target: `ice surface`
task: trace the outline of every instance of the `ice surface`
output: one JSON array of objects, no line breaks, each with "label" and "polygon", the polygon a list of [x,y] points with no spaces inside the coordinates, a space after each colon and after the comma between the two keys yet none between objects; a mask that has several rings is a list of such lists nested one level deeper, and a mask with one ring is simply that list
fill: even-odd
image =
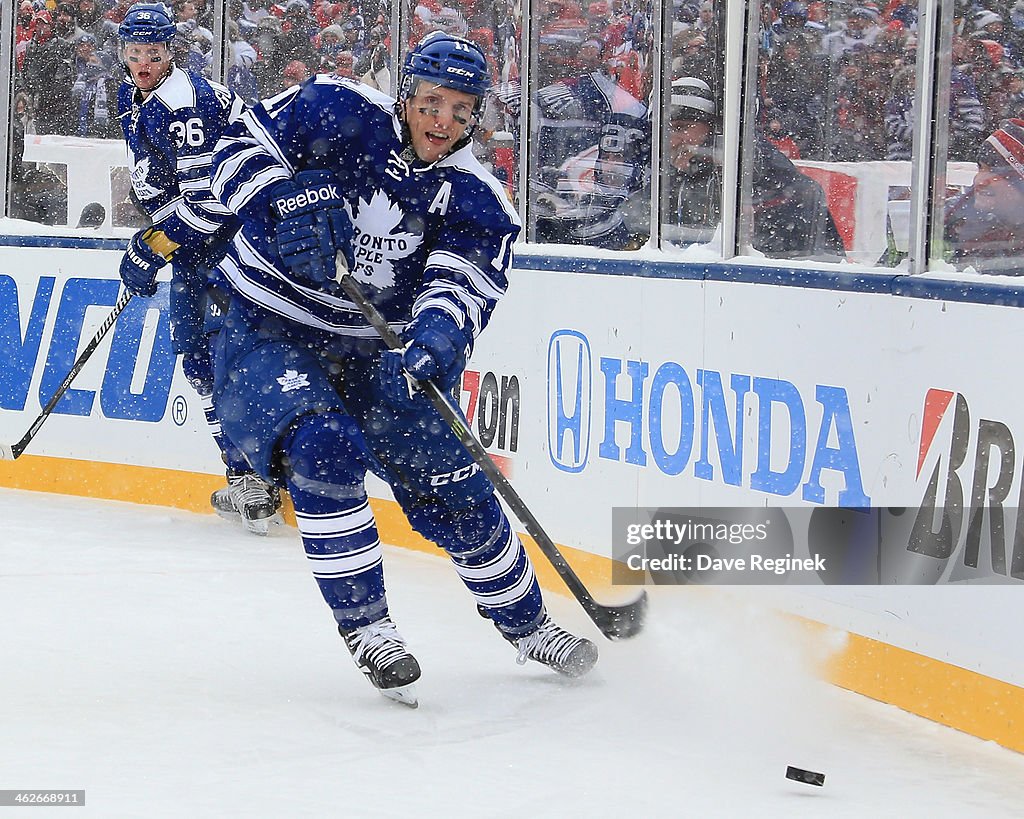
[{"label": "ice surface", "polygon": [[[574,684],[540,667],[518,667],[512,650],[482,618],[443,559],[388,548],[385,558],[393,615],[424,668],[416,712],[383,699],[356,673],[312,580],[295,531],[284,527],[261,540],[212,516],[59,496],[0,490],[0,788],[86,789],[87,804],[61,817],[528,817],[1018,817],[1024,800],[1024,757],[819,682],[806,669],[817,650],[796,627],[743,597],[692,589],[654,589],[649,630],[628,644],[603,642],[573,601],[549,594],[549,607],[561,623],[601,641],[602,659],[592,676]],[[824,789],[783,778],[788,763],[826,773]]]}]

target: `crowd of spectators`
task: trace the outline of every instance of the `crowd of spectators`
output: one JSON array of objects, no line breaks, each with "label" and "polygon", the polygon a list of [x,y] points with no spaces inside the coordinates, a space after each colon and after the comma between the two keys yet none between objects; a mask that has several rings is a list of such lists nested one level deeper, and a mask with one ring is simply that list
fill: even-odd
[{"label": "crowd of spectators", "polygon": [[[59,168],[21,164],[23,142],[26,133],[98,138],[121,139],[121,131],[114,115],[117,88],[125,75],[120,62],[117,29],[132,0],[16,0],[14,95],[16,115],[11,127],[16,161],[12,170],[14,216],[52,223],[62,218],[55,207],[28,206],[32,180],[41,175],[50,181],[51,198],[59,199]],[[228,0],[224,57],[224,83],[251,104],[321,72],[359,80],[391,94],[396,78],[391,64],[392,16],[390,0]],[[486,3],[481,0],[461,0],[453,6],[437,0],[423,0],[410,11],[409,43],[414,43],[431,31],[442,30],[469,38],[481,46],[496,67],[496,80],[518,79],[518,30],[511,22],[512,6],[508,0]],[[179,34],[172,43],[176,64],[211,78],[213,74],[214,19],[209,0],[176,0],[171,4]]]},{"label": "crowd of spectators", "polygon": [[[904,0],[763,0],[760,14],[757,125],[761,135],[791,159],[832,161],[909,160],[912,146],[917,49],[917,3]],[[604,178],[604,210],[623,207],[630,191],[641,190],[650,171],[650,114],[656,8],[651,0],[542,0],[533,13],[540,128],[531,162],[531,184],[552,191],[580,180],[553,179],[554,168],[565,178],[565,163],[600,145],[590,180]],[[224,82],[251,104],[320,72],[356,79],[394,94],[392,0],[227,0]],[[17,0],[12,131],[15,156],[25,133],[120,139],[120,129],[111,112],[122,75],[116,31],[130,0]],[[1006,119],[1024,116],[1024,0],[954,0],[956,16],[950,48],[953,57],[948,108],[949,160],[974,161],[985,138]],[[481,155],[513,191],[517,190],[522,4],[513,0],[407,0],[403,48],[435,29],[469,38],[482,47],[494,66],[494,86],[476,134]],[[665,0],[672,4],[664,28],[668,70],[663,86],[680,77],[700,78],[719,91],[723,73],[725,0]],[[172,4],[179,31],[173,46],[178,64],[211,76],[215,26],[209,0],[177,0]],[[48,168],[14,165],[14,194],[39,186]],[[630,120],[647,120],[646,140],[639,138]]]},{"label": "crowd of spectators", "polygon": [[[769,0],[763,4],[759,74],[760,124],[768,138],[792,158],[833,161],[909,160],[916,114],[914,103],[917,50],[917,3],[903,0],[854,1],[840,0]],[[955,18],[950,52],[953,56],[947,116],[949,161],[974,161],[981,143],[1003,121],[1024,113],[1024,0],[954,0]],[[685,40],[688,21],[699,13],[696,8],[685,7],[676,29]]]}]

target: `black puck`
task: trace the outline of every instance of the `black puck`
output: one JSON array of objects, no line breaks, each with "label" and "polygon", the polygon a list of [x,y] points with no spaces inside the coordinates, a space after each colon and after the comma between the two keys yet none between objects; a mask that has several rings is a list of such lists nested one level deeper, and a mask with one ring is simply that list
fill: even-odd
[{"label": "black puck", "polygon": [[824,785],[825,778],[825,774],[804,769],[793,766],[787,766],[786,773],[786,778],[799,782],[820,787]]}]

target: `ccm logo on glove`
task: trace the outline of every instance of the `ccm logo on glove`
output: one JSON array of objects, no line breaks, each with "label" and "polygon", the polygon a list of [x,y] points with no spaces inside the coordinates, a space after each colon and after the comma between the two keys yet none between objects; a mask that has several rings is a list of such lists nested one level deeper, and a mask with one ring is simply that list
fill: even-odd
[{"label": "ccm logo on glove", "polygon": [[295,210],[319,203],[341,199],[336,185],[330,184],[317,189],[305,190],[295,195],[275,200],[274,206],[280,215],[284,216]]}]

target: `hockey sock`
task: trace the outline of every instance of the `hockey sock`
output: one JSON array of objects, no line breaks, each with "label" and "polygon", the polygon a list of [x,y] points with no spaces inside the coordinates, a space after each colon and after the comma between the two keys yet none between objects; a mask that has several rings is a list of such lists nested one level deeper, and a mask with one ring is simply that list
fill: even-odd
[{"label": "hockey sock", "polygon": [[436,506],[415,511],[409,517],[418,531],[438,543],[449,555],[457,572],[485,615],[505,634],[512,637],[533,631],[543,616],[543,603],[540,589],[529,557],[493,493],[482,502],[468,509],[455,512]]},{"label": "hockey sock", "polygon": [[229,473],[237,474],[253,471],[242,451],[235,446],[223,431],[213,406],[213,394],[204,395],[200,394],[200,398],[208,429],[221,452],[223,461]]},{"label": "hockey sock", "polygon": [[340,627],[346,631],[373,623],[388,614],[383,575],[381,546],[374,518],[362,482],[364,472],[334,413],[304,417],[281,444],[288,454],[287,483],[306,554],[321,592]]},{"label": "hockey sock", "polygon": [[183,373],[199,397],[208,429],[219,449],[229,474],[247,473],[253,471],[241,450],[233,444],[223,430],[213,404],[213,389],[214,381],[212,361],[208,352],[194,352],[182,355],[182,367]]}]

